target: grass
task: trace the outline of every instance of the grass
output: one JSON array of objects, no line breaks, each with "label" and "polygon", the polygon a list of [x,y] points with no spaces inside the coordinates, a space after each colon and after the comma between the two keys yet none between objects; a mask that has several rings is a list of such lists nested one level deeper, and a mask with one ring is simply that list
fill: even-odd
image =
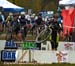
[{"label": "grass", "polygon": [[0,66],[75,66],[75,64],[63,63],[59,63],[47,64],[34,64],[36,63],[32,64],[4,64],[1,62],[0,61]]},{"label": "grass", "polygon": [[75,64],[8,64],[6,65],[5,63],[4,65],[0,65],[1,66],[75,66]]}]

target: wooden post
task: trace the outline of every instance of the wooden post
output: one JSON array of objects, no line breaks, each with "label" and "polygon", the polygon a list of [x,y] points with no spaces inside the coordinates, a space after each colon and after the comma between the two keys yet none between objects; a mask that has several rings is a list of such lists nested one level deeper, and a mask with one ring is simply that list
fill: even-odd
[{"label": "wooden post", "polygon": [[31,63],[31,50],[29,48],[29,63]]}]

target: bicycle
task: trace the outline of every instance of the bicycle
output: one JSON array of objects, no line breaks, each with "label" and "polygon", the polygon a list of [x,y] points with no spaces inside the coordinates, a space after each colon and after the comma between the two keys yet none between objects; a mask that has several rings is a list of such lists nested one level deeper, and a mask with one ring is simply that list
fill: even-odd
[{"label": "bicycle", "polygon": [[50,37],[50,36],[52,32],[52,28],[51,30],[50,26],[47,26],[45,29],[40,32],[36,38],[35,42],[41,42],[39,43],[44,42]]}]

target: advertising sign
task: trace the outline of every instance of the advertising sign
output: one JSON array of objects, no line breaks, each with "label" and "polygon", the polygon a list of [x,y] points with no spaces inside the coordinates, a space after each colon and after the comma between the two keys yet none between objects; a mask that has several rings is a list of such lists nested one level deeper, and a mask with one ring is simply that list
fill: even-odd
[{"label": "advertising sign", "polygon": [[1,60],[4,61],[15,61],[16,57],[15,59],[15,51],[4,51],[4,49],[1,53]]}]

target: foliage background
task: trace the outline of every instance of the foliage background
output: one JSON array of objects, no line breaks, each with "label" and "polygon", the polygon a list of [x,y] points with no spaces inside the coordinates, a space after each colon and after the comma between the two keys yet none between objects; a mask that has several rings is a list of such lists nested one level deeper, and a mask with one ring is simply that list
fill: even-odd
[{"label": "foliage background", "polygon": [[58,5],[58,1],[60,0],[7,0],[17,5],[25,8],[25,10],[32,9],[33,12],[45,11],[50,10],[56,11]]}]

